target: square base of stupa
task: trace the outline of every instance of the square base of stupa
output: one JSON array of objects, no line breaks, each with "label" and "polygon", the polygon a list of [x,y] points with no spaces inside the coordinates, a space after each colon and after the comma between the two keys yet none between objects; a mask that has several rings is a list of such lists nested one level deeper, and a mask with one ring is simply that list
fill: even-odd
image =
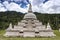
[{"label": "square base of stupa", "polygon": [[41,21],[40,23],[38,19],[37,21],[37,18],[35,14],[34,15],[31,8],[31,4],[30,3],[28,13],[24,16],[23,20],[20,21],[22,22],[18,22],[18,25],[14,25],[14,27],[13,29],[11,22],[8,28],[6,30],[6,34],[5,32],[4,36],[8,37],[12,36],[10,37],[52,37],[56,36],[53,32],[51,28],[49,23],[48,22],[47,26],[43,25]]}]

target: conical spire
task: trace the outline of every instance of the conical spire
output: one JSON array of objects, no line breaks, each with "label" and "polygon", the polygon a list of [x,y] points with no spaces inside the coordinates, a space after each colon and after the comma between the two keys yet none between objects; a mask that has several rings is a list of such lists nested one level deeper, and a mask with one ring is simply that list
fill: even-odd
[{"label": "conical spire", "polygon": [[50,27],[49,21],[47,25],[47,30],[51,30],[51,25]]},{"label": "conical spire", "polygon": [[31,13],[32,11],[32,6],[30,2],[28,12]]},{"label": "conical spire", "polygon": [[10,23],[9,28],[12,29],[12,23]]}]

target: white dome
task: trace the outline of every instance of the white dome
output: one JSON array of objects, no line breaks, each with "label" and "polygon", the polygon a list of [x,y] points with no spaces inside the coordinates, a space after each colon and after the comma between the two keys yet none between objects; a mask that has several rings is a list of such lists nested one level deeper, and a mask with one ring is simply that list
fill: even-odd
[{"label": "white dome", "polygon": [[33,19],[37,19],[35,14],[31,13],[29,13],[25,15],[24,18],[25,19],[31,19],[29,18]]}]

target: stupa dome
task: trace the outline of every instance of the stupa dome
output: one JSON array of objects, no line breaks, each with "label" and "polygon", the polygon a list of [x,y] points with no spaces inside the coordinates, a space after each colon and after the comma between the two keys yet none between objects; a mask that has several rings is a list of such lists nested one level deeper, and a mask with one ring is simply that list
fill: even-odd
[{"label": "stupa dome", "polygon": [[32,8],[30,7],[32,7],[30,3],[29,7],[28,12],[29,13],[25,14],[24,19],[37,19],[35,14],[32,12]]},{"label": "stupa dome", "polygon": [[27,13],[24,17],[24,19],[37,19],[35,14],[31,13]]}]

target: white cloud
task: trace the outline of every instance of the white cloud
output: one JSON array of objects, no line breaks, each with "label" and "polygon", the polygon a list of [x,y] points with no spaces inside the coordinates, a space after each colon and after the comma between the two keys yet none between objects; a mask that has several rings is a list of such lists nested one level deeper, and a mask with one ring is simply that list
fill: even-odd
[{"label": "white cloud", "polygon": [[21,6],[17,4],[12,2],[12,3],[9,4],[9,10],[12,11],[23,12],[23,13],[27,12],[27,8],[24,8],[26,9],[19,7]]},{"label": "white cloud", "polygon": [[46,0],[34,0],[32,1],[33,5],[40,5],[42,3],[44,3],[42,2]]},{"label": "white cloud", "polygon": [[[41,3],[46,0],[30,0],[32,5],[32,9],[34,12],[41,12],[41,13],[60,13],[60,0],[49,0],[49,1],[47,1],[45,4]],[[6,11],[6,10],[9,10],[9,11],[17,11],[17,12],[23,12],[24,13],[28,11],[28,8],[22,8],[20,7],[21,6],[13,2],[12,2],[9,4],[8,1],[3,2],[3,4],[0,3],[0,11]],[[21,0],[15,0],[15,1],[21,1]],[[25,0],[26,3],[26,0]],[[4,4],[4,6],[3,5]],[[28,5],[27,6],[28,6]],[[5,6],[5,7],[4,6]],[[6,8],[5,8],[6,7]]]},{"label": "white cloud", "polygon": [[[36,1],[36,5],[32,3],[34,5],[38,8],[36,9],[40,9],[37,11],[44,13],[60,13],[60,1],[58,0],[50,0],[45,3],[46,4],[40,3],[39,2],[34,0],[35,3]],[[39,4],[39,5],[38,6],[38,4]]]},{"label": "white cloud", "polygon": [[21,6],[17,4],[13,2],[12,1],[9,5],[8,1],[7,1],[3,2],[3,3],[7,9],[7,10],[12,11],[23,12],[23,13],[27,12],[27,8],[24,8],[26,9],[19,7]]},{"label": "white cloud", "polygon": [[2,11],[3,12],[8,10],[3,6],[4,5],[0,3],[0,13]]}]

